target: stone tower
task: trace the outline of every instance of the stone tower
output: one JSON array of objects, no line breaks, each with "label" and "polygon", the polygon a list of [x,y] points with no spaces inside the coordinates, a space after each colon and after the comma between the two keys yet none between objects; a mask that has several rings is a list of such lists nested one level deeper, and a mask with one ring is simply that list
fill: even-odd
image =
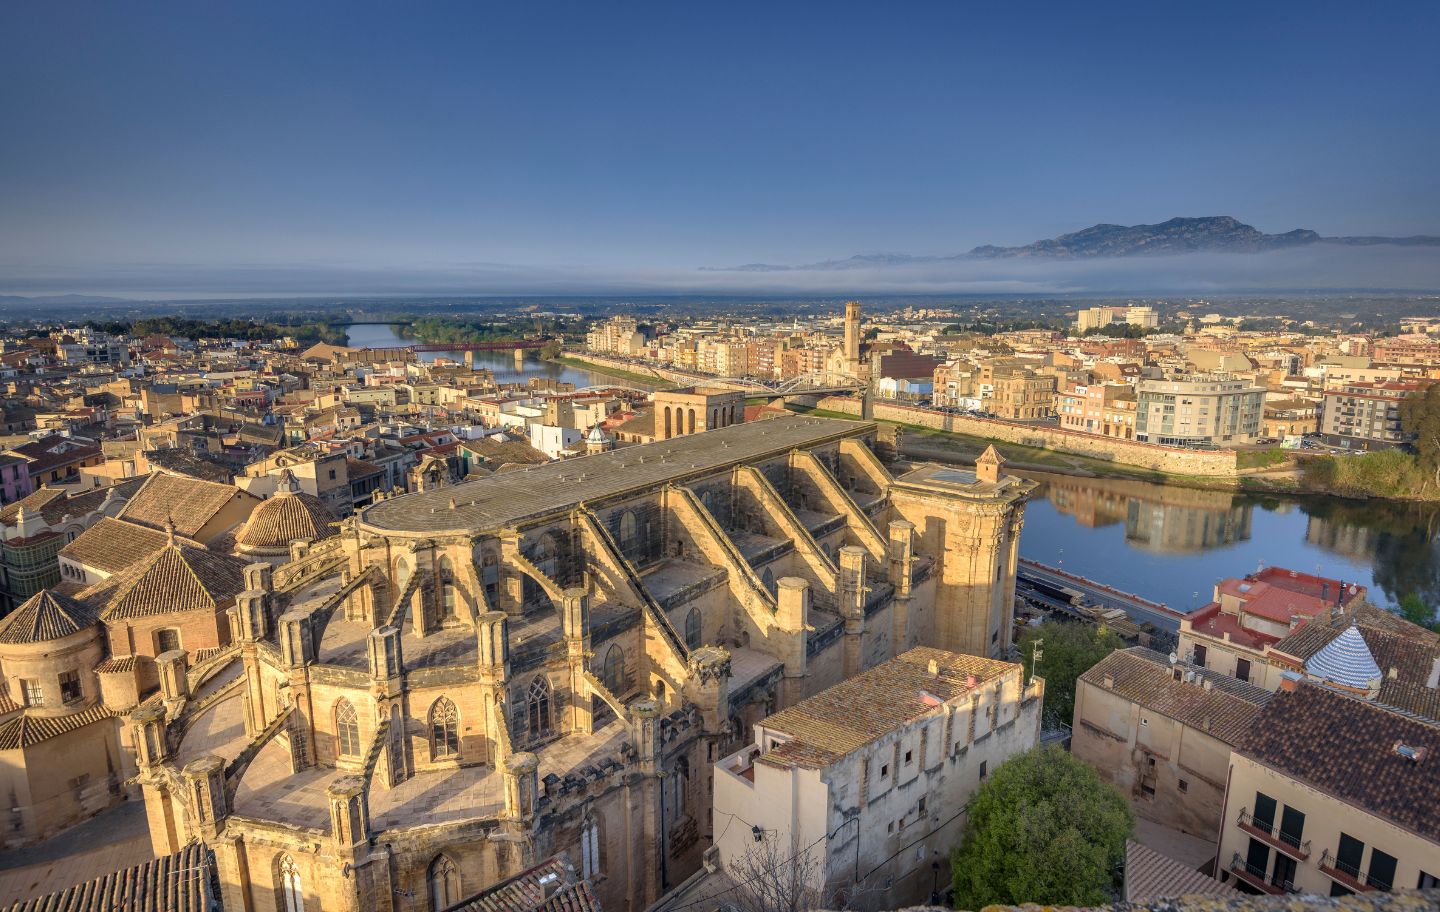
[{"label": "stone tower", "polygon": [[844,339],[844,354],[848,372],[852,376],[858,376],[860,365],[860,303],[856,301],[850,301],[845,304]]},{"label": "stone tower", "polygon": [[989,449],[977,462],[975,472],[935,464],[922,465],[896,478],[892,490],[893,519],[909,521],[915,527],[908,537],[914,550],[934,557],[935,596],[927,633],[922,633],[924,645],[980,656],[999,657],[1006,654],[1012,638],[1016,565],[1025,503],[1037,483],[1017,477],[1000,474],[1001,458]]}]

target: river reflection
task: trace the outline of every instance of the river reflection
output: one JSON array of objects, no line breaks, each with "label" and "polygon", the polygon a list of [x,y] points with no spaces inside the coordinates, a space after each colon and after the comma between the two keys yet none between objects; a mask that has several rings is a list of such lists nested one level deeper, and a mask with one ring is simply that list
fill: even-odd
[{"label": "river reflection", "polygon": [[1370,587],[1372,601],[1391,605],[1412,591],[1431,603],[1440,599],[1440,551],[1436,544],[1440,513],[1434,506],[1356,502],[1333,498],[1275,498],[1179,488],[1139,482],[1034,474],[1043,484],[1027,511],[1021,546],[1022,554],[1186,610],[1206,602],[1216,579],[1253,572],[1259,565],[1276,565],[1354,581]]}]

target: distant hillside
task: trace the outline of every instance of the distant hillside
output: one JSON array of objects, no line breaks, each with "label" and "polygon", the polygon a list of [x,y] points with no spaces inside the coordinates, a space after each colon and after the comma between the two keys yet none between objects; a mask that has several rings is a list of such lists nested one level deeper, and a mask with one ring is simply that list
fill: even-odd
[{"label": "distant hillside", "polygon": [[751,264],[721,270],[754,272],[800,270],[829,270],[980,259],[1029,258],[1079,259],[1207,252],[1258,253],[1317,244],[1431,246],[1440,246],[1440,237],[1418,236],[1399,238],[1370,236],[1360,237],[1324,237],[1310,229],[1297,229],[1281,234],[1267,234],[1228,215],[1191,218],[1176,217],[1159,224],[1129,226],[1102,224],[1019,247],[981,246],[961,255],[916,257],[904,254],[871,254],[798,266]]}]

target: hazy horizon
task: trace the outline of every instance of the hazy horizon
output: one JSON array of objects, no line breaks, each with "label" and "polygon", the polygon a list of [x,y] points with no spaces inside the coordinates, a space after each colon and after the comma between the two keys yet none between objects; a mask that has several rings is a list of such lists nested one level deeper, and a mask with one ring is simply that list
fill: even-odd
[{"label": "hazy horizon", "polygon": [[1075,263],[956,263],[756,276],[706,270],[752,263],[802,264],[879,253],[945,257],[982,245],[1018,246],[1097,224],[1157,223],[1176,216],[1231,215],[1269,234],[1309,228],[1323,235],[1440,235],[1439,76],[1429,39],[1440,30],[1440,6],[1397,2],[1380,11],[1346,4],[1044,5],[1010,9],[921,2],[896,9],[860,4],[802,5],[730,4],[722,11],[680,4],[526,6],[436,2],[411,7],[379,2],[58,4],[18,0],[0,7],[0,201],[0,294],[290,294],[1081,292],[1098,289],[1440,288],[1440,249]]}]

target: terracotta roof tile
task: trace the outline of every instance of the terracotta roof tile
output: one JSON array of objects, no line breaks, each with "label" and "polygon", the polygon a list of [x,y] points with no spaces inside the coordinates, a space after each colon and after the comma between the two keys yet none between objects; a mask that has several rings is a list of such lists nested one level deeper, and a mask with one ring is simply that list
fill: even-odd
[{"label": "terracotta roof tile", "polygon": [[30,746],[105,719],[113,718],[113,712],[101,703],[79,712],[57,717],[40,716],[22,713],[0,724],[0,750],[13,750]]},{"label": "terracotta roof tile", "polygon": [[163,473],[156,473],[151,475],[121,511],[120,518],[158,529],[165,528],[167,521],[174,521],[177,534],[193,538],[224,506],[237,497],[254,498],[248,494],[231,485]]},{"label": "terracotta roof tile", "polygon": [[17,902],[7,907],[7,912],[213,912],[221,907],[213,853],[201,843],[195,841],[178,852],[100,877],[45,896]]},{"label": "terracotta roof tile", "polygon": [[[1433,812],[1440,803],[1440,725],[1309,681],[1300,681],[1293,691],[1276,693],[1257,716],[1249,732],[1234,746],[1237,753],[1434,842],[1440,842],[1440,816]],[[1408,759],[1396,749],[1399,744],[1420,751],[1420,759]]]},{"label": "terracotta roof tile", "polygon": [[[760,760],[779,764],[812,767],[829,765],[847,754],[887,734],[908,721],[929,712],[937,705],[933,700],[949,701],[1016,668],[1016,664],[919,646],[762,720],[766,728],[791,736],[791,740],[770,750]],[[938,674],[930,674],[929,662],[937,663]]]},{"label": "terracotta roof tile", "polygon": [[[1164,655],[1142,647],[1114,651],[1079,677],[1081,681],[1104,688],[1107,676],[1112,683],[1107,689],[1132,702],[1208,734],[1228,744],[1233,744],[1248,731],[1259,711],[1273,696],[1270,692],[1232,677],[1182,662],[1172,666]],[[1183,671],[1197,677],[1195,681],[1183,681]],[[1182,669],[1182,681],[1174,680],[1175,668]]]},{"label": "terracotta roof tile", "polygon": [[1160,899],[1194,895],[1227,896],[1240,896],[1239,891],[1180,862],[1132,840],[1127,839],[1124,884],[1126,902],[1143,902]]},{"label": "terracotta roof tile", "polygon": [[337,518],[317,497],[301,492],[282,491],[262,503],[244,524],[236,538],[236,544],[243,548],[265,548],[286,547],[297,539],[320,539],[336,534],[333,524]]},{"label": "terracotta roof tile", "polygon": [[450,908],[445,912],[600,912],[600,907],[590,890],[588,882],[577,879],[573,870],[567,862],[557,856],[495,885]]},{"label": "terracotta roof tile", "polygon": [[[116,573],[153,554],[167,544],[167,536],[164,531],[110,517],[102,517],[99,521],[61,549],[61,556],[108,575]],[[199,544],[184,540],[188,544]]]},{"label": "terracotta roof tile", "polygon": [[100,616],[106,621],[204,609],[214,609],[244,590],[243,572],[246,561],[177,543],[167,546],[115,576],[85,590],[81,597],[93,604],[103,605]]},{"label": "terracotta roof tile", "polygon": [[0,620],[0,643],[13,644],[37,643],[61,639],[93,625],[99,620],[94,610],[87,605],[69,597],[47,590],[42,590],[28,599],[7,616]]}]

